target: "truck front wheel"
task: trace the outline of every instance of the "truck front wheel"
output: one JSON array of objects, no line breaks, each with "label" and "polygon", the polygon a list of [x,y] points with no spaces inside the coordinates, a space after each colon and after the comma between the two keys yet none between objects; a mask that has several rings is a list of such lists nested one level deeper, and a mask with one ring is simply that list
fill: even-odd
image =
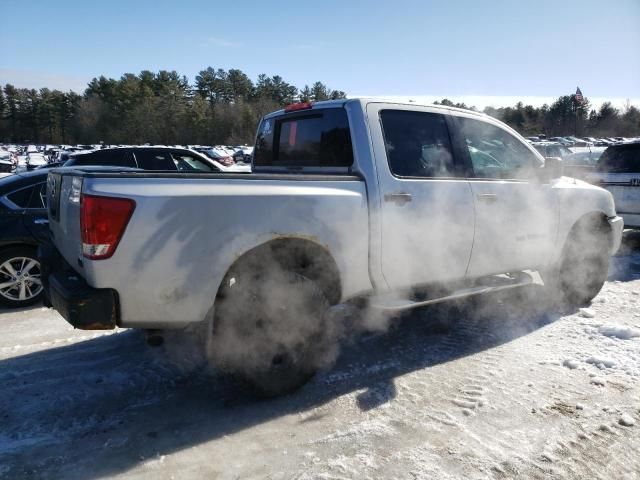
[{"label": "truck front wheel", "polygon": [[580,306],[588,304],[599,293],[605,282],[608,274],[609,260],[609,243],[605,226],[599,223],[586,222],[574,228],[563,250],[562,256],[556,268],[552,271],[543,276],[548,292],[563,304],[573,306]]},{"label": "truck front wheel", "polygon": [[306,383],[323,363],[332,347],[330,337],[325,326],[325,314],[329,307],[329,301],[315,282],[297,273],[282,270],[273,264],[270,268],[245,268],[228,274],[218,295],[215,307],[213,333],[209,347],[209,354],[218,369],[248,383],[259,396],[272,397],[290,393]]}]

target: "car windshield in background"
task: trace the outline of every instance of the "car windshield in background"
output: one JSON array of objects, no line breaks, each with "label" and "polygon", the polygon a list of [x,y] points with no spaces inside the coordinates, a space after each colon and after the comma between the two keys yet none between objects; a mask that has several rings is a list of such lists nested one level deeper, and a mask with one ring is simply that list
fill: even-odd
[{"label": "car windshield in background", "polygon": [[265,119],[260,126],[254,154],[254,166],[298,168],[307,167],[350,167],[353,162],[353,154],[347,114],[343,108],[329,108],[321,110],[310,110],[302,113],[290,114],[279,117]]},{"label": "car windshield in background", "polygon": [[206,163],[201,159],[198,158],[193,154],[187,152],[183,153],[179,152],[172,152],[173,159],[176,166],[179,171],[190,171],[211,172],[218,171],[214,167]]}]

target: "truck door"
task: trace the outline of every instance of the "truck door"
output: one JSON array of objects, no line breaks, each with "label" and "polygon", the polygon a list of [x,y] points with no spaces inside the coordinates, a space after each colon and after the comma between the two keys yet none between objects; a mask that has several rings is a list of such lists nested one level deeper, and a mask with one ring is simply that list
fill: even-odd
[{"label": "truck door", "polygon": [[458,137],[466,148],[472,170],[470,181],[476,211],[476,224],[473,250],[467,274],[470,278],[545,266],[548,262],[554,246],[559,216],[556,197],[549,182],[543,182],[540,178],[542,160],[516,136],[497,125],[484,120],[461,117],[454,118],[459,133]]},{"label": "truck door", "polygon": [[463,278],[471,255],[474,231],[474,206],[470,186],[454,156],[446,117],[435,109],[431,113],[422,107],[397,107],[372,103],[366,108],[370,124],[380,195],[380,236],[379,242],[381,270],[388,287],[393,289]]}]

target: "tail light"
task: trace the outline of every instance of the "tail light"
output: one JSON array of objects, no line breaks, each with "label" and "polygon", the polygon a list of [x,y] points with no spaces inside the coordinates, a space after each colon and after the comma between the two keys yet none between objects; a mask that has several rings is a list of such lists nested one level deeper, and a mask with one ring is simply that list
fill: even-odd
[{"label": "tail light", "polygon": [[298,102],[300,103],[296,103],[288,105],[284,108],[285,113],[296,111],[311,109],[313,107],[313,103],[311,102]]},{"label": "tail light", "polygon": [[113,255],[131,217],[136,206],[135,201],[131,199],[97,196],[82,194],[81,199],[81,232],[83,247],[83,256],[89,259],[96,260],[109,258]]}]

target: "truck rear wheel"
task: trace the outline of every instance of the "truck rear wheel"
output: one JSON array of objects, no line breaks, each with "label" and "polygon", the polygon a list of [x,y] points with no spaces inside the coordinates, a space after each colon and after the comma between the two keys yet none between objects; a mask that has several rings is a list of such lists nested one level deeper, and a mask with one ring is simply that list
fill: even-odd
[{"label": "truck rear wheel", "polygon": [[325,326],[325,313],[329,307],[329,301],[316,283],[299,274],[282,270],[275,265],[256,271],[248,268],[228,274],[216,302],[214,317],[213,334],[210,344],[209,354],[219,370],[232,375],[248,384],[259,396],[272,397],[290,393],[305,384],[323,363],[332,342]]}]

